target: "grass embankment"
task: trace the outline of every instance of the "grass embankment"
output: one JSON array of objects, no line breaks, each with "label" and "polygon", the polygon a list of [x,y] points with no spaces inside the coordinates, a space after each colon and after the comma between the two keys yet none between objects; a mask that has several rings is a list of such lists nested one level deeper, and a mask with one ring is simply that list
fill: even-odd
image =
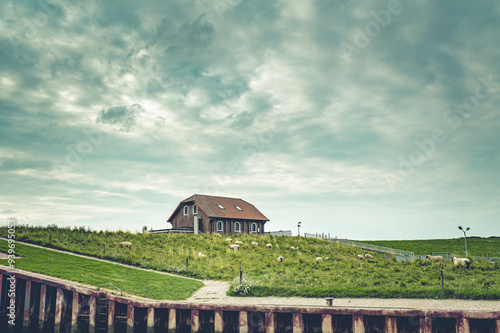
[{"label": "grass embankment", "polygon": [[[436,253],[437,252],[450,253],[450,255],[465,256],[465,247],[464,238],[446,239],[414,240],[377,241],[363,241],[363,242],[386,247],[410,251],[420,255],[429,254],[432,252]],[[500,237],[491,237],[487,238],[473,237],[468,237],[467,240],[468,255],[475,256],[483,256],[500,257]]]},{"label": "grass embankment", "polygon": [[[181,300],[189,298],[193,292],[203,286],[201,282],[188,279],[170,276],[123,266],[80,257],[17,243],[15,249],[17,255],[23,257],[15,261],[15,268],[23,269],[85,284],[96,287],[102,284],[111,283],[120,288],[125,293],[155,299],[162,299]],[[8,248],[6,240],[0,239],[0,252],[7,252]],[[0,260],[0,264],[8,266],[7,259]]]},{"label": "grass embankment", "polygon": [[[471,269],[455,268],[451,261],[436,263],[418,260],[411,262],[396,262],[393,257],[375,253],[375,260],[359,260],[355,257],[361,250],[316,239],[279,236],[230,235],[156,234],[135,234],[123,232],[92,232],[82,228],[74,229],[53,227],[37,228],[19,226],[16,230],[17,239],[44,245],[48,245],[51,234],[50,246],[148,268],[202,278],[222,280],[231,280],[238,277],[238,266],[241,261],[246,282],[241,286],[236,281],[231,289],[232,294],[259,296],[352,297],[455,298],[478,299],[500,299],[500,263],[495,264],[483,261],[473,261]],[[224,240],[227,236],[246,243],[238,253],[229,250]],[[133,243],[133,249],[119,248],[118,242],[129,241]],[[440,270],[444,270],[445,292],[441,290]],[[277,263],[277,256],[285,256],[285,262]],[[252,240],[261,243],[259,247],[250,246]],[[329,260],[316,261],[315,257],[329,257]],[[186,258],[189,258],[189,272],[185,269]],[[264,248],[266,243],[274,244],[272,249]],[[6,235],[6,228],[0,228],[0,234]],[[298,251],[288,251],[293,244]],[[204,253],[208,257],[198,257],[198,252]]]}]

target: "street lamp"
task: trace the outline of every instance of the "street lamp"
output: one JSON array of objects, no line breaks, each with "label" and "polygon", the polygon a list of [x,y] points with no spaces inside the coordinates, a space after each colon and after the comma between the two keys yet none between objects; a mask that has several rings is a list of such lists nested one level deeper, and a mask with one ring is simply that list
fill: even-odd
[{"label": "street lamp", "polygon": [[462,226],[458,226],[458,229],[463,231],[464,235],[465,244],[466,256],[468,255],[467,247],[466,234],[467,231],[470,230],[470,227],[468,227],[465,229],[462,228]]},{"label": "street lamp", "polygon": [[297,226],[298,230],[298,236],[300,236],[300,230],[301,222],[298,222]]}]

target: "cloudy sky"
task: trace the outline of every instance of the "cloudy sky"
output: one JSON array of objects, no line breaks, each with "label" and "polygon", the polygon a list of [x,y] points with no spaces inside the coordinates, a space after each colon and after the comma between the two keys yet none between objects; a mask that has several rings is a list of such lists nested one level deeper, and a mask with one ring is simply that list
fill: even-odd
[{"label": "cloudy sky", "polygon": [[267,230],[292,229],[295,234],[297,221],[302,221],[302,231],[355,239],[401,239],[461,237],[458,225],[471,226],[470,236],[500,236],[500,109],[500,3],[493,1],[365,1],[331,0],[277,1],[224,0],[132,1],[60,0],[10,1],[0,3],[0,218],[16,217],[23,224],[86,226],[96,229],[140,231],[142,227],[167,228],[166,221],[178,202],[195,193],[239,197],[252,203],[270,219]]}]

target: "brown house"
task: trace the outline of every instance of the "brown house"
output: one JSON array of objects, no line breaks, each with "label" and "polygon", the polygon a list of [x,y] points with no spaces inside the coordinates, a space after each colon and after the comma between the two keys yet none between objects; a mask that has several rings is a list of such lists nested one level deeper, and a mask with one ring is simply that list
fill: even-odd
[{"label": "brown house", "polygon": [[251,204],[241,199],[224,197],[212,196],[196,194],[180,202],[180,203],[167,221],[172,224],[172,229],[181,230],[193,230],[194,233],[215,233],[228,234],[241,233],[264,234],[264,224],[270,220]]}]

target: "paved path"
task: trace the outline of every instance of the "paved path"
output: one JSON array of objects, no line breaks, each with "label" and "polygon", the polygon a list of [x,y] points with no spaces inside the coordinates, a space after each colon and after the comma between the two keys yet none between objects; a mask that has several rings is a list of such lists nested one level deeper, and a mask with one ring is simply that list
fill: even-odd
[{"label": "paved path", "polygon": [[[333,298],[333,307],[350,308],[373,308],[431,310],[454,310],[477,311],[500,311],[500,301],[455,300],[451,299],[442,300],[416,299],[383,299],[353,298]],[[313,307],[326,306],[326,300],[322,298],[278,297],[231,297],[226,295],[227,290],[229,289],[230,283],[226,281],[203,280],[202,282],[206,285],[197,291],[185,302],[190,303],[202,303],[226,305],[257,305],[280,306],[308,306]],[[146,270],[142,268],[125,265],[112,261],[76,254],[71,252],[52,249],[27,243],[22,243],[27,245],[39,247],[44,249],[56,251],[87,258],[95,260],[103,261],[132,268]],[[156,273],[186,278],[178,275],[150,270],[148,270]],[[68,280],[67,283],[78,285],[79,284]],[[52,276],[47,278],[54,280]]]}]

